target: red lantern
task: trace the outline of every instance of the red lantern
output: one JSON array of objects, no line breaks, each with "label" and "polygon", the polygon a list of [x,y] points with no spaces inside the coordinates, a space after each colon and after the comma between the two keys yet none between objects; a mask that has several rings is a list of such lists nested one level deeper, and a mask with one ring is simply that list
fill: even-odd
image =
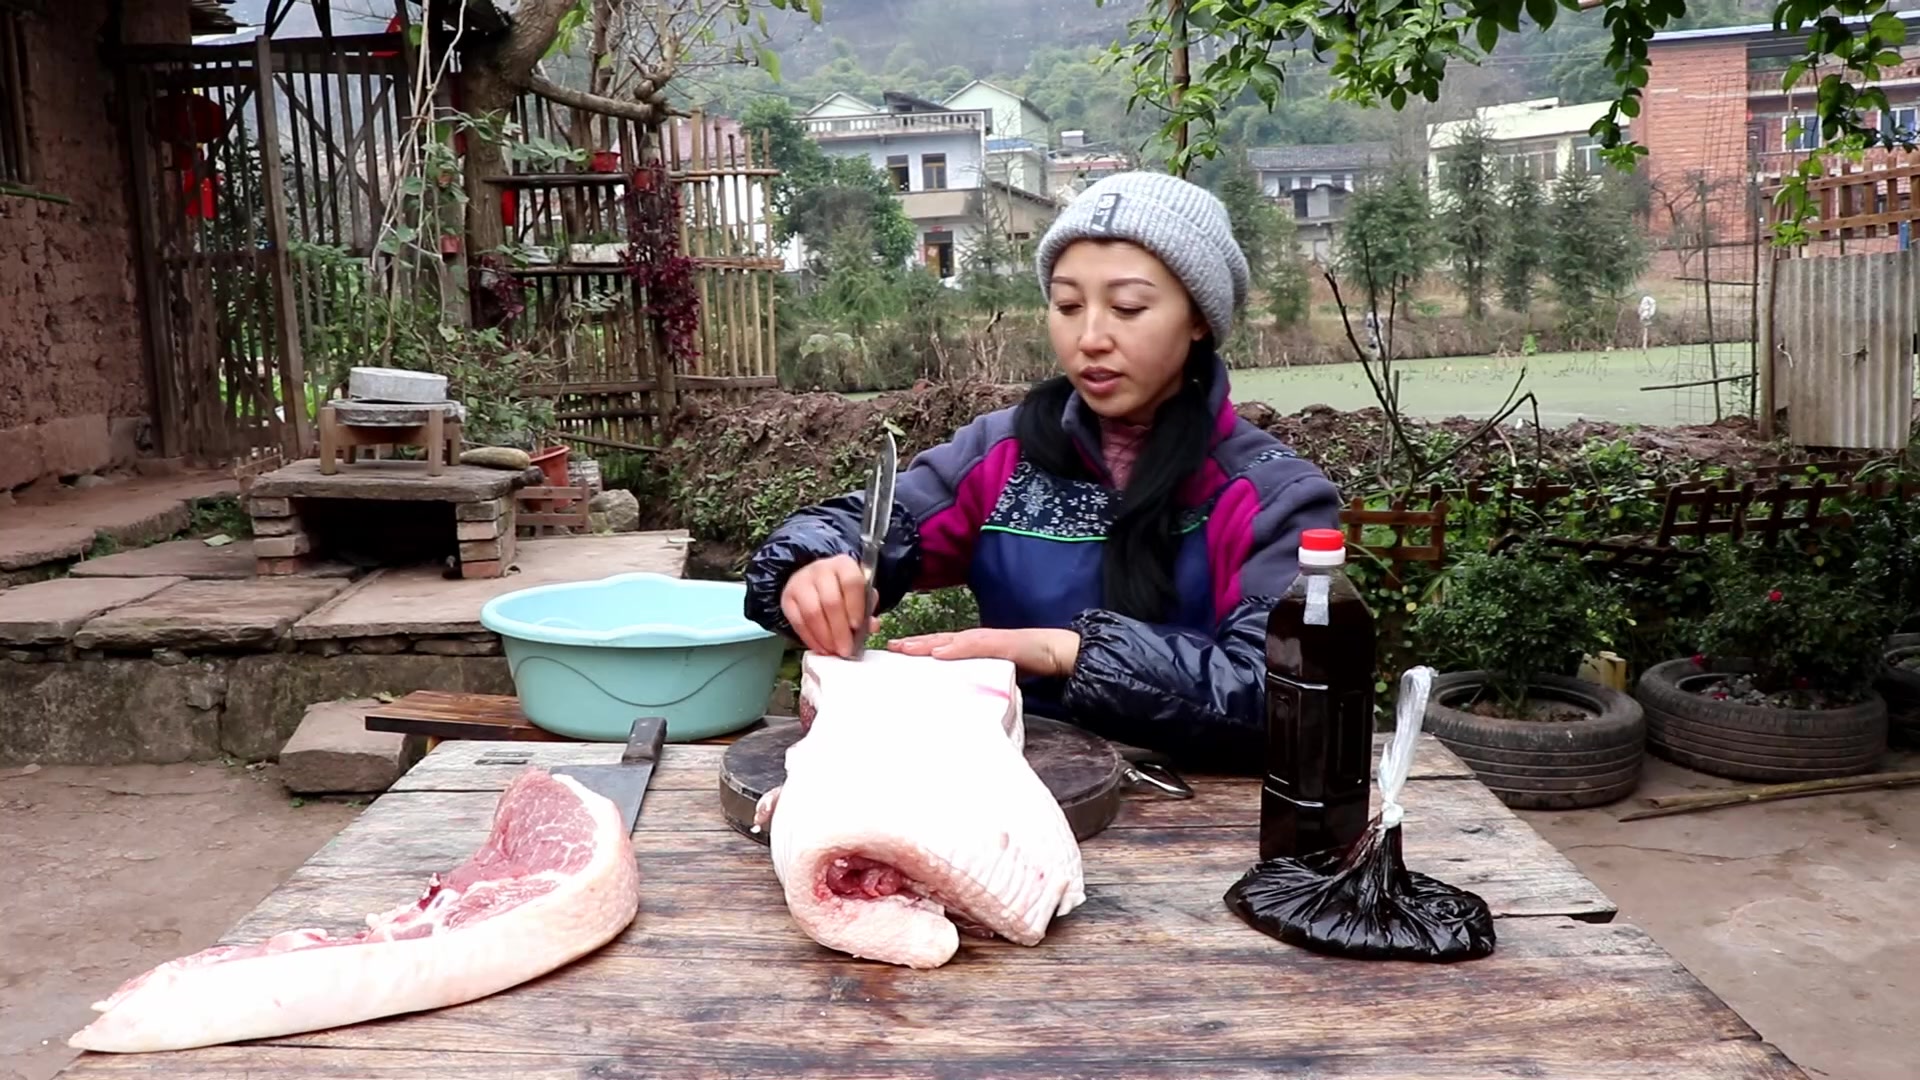
[{"label": "red lantern", "polygon": [[224,134],[226,127],[226,111],[219,103],[203,95],[190,93],[164,95],[153,103],[152,121],[155,132],[162,141],[177,147],[188,147],[214,141]]}]

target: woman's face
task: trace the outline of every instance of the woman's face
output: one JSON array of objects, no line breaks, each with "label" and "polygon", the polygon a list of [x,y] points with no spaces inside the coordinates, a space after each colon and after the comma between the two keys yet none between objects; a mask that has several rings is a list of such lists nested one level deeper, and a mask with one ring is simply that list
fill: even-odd
[{"label": "woman's face", "polygon": [[1207,333],[1206,323],[1181,284],[1154,254],[1132,242],[1080,240],[1069,246],[1055,263],[1049,285],[1049,331],[1053,349],[1068,379],[1093,411],[1103,417],[1138,424],[1150,423],[1158,406],[1177,392],[1190,347]]}]

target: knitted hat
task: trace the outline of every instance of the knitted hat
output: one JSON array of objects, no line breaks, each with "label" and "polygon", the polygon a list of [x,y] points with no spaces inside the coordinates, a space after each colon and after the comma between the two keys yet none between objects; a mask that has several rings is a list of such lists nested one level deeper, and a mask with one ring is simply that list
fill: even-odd
[{"label": "knitted hat", "polygon": [[1111,175],[1090,186],[1061,212],[1039,243],[1036,260],[1041,289],[1047,291],[1054,263],[1067,246],[1080,239],[1130,240],[1153,252],[1185,287],[1208,322],[1217,343],[1224,343],[1231,331],[1236,312],[1246,302],[1250,276],[1247,261],[1235,239],[1226,207],[1211,192],[1183,179],[1167,174],[1138,171]]}]

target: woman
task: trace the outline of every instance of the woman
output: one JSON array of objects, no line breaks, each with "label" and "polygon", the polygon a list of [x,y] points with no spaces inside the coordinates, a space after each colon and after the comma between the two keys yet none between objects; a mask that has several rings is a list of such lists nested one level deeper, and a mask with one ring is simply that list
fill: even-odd
[{"label": "woman", "polygon": [[[890,651],[943,658],[1000,657],[1018,666],[1028,712],[1060,718],[1117,741],[1166,753],[1182,765],[1257,772],[1264,758],[1266,612],[1294,578],[1301,531],[1337,525],[1339,495],[1324,473],[1236,414],[1228,398],[1228,374],[1216,351],[1246,299],[1249,273],[1221,202],[1202,188],[1168,175],[1130,172],[1099,181],[1068,206],[1041,240],[1036,265],[1049,301],[1049,336],[1063,374],[1036,385],[1019,405],[979,417],[903,469],[876,576],[877,612],[893,607],[906,592],[966,584],[979,602],[981,628],[891,641]],[[752,556],[746,571],[748,617],[818,653],[847,656],[870,599],[857,562],[864,492],[855,492],[797,512]]]}]

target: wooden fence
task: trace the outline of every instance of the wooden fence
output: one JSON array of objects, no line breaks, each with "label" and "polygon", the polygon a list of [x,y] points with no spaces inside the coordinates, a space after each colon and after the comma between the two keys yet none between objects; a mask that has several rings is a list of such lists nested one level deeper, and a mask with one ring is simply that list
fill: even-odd
[{"label": "wooden fence", "polygon": [[[650,133],[631,121],[580,112],[530,96],[520,99],[515,116],[526,137],[581,151],[587,164],[549,172],[517,164],[510,174],[492,178],[510,243],[535,261],[510,273],[523,287],[524,312],[513,321],[513,339],[548,369],[524,392],[553,399],[561,438],[592,447],[639,450],[655,444],[661,421],[689,393],[737,394],[777,386],[774,345],[774,276],[781,269],[766,223],[773,169],[764,145],[756,148],[741,132],[701,118]],[[669,193],[633,189],[636,171],[656,162],[664,167],[680,207],[680,248],[691,261],[700,300],[695,355],[674,363],[646,288],[626,266],[630,200],[669,197]]]}]

